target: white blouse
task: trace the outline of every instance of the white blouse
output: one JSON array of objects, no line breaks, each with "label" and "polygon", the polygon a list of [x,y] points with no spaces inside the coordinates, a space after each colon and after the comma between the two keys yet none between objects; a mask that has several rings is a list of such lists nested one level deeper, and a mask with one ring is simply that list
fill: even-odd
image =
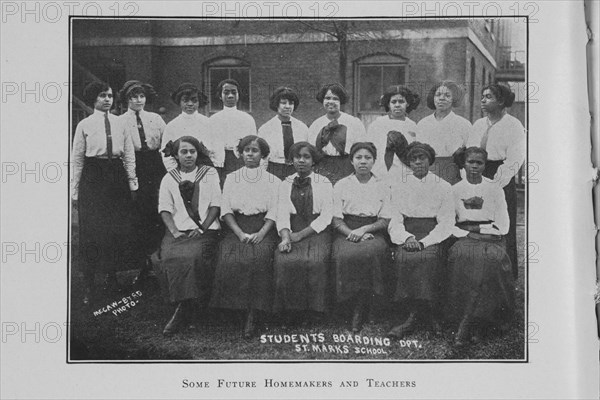
[{"label": "white blouse", "polygon": [[277,202],[280,179],[261,168],[252,168],[242,167],[226,176],[223,191],[221,210],[221,216],[237,212],[246,215],[255,215],[261,213],[266,212],[265,219],[277,220]]},{"label": "white blouse", "polygon": [[[286,162],[284,154],[284,145],[281,120],[276,115],[259,128],[258,132],[258,136],[266,140],[270,147],[270,153],[267,160],[279,164],[285,164]],[[293,134],[293,139],[294,143],[308,140],[308,127],[301,121],[291,116],[291,126]]]},{"label": "white blouse", "polygon": [[486,148],[488,155],[488,160],[496,161],[503,160],[504,162],[498,169],[493,180],[502,187],[506,186],[510,181],[518,172],[525,160],[526,150],[526,138],[525,129],[519,120],[509,114],[505,114],[502,118],[490,127],[489,121],[487,117],[479,119],[474,123],[472,133],[468,138],[467,146],[480,146],[484,134],[489,126],[488,138]]},{"label": "white blouse", "polygon": [[391,218],[392,214],[390,208],[391,192],[390,187],[380,180],[373,176],[367,183],[361,183],[354,174],[337,182],[334,189],[333,217],[343,219],[344,214],[369,217],[374,216],[381,218]]},{"label": "white blouse", "polygon": [[[144,110],[140,110],[139,114],[144,130],[147,145],[150,150],[156,150],[161,148],[162,138],[166,125],[161,116],[152,112],[148,112]],[[136,112],[129,108],[125,113],[119,116],[125,128],[131,137],[134,145],[135,151],[141,151],[141,141],[137,124]]]},{"label": "white blouse", "polygon": [[[213,135],[218,138],[223,145],[225,150],[233,150],[235,153],[240,140],[246,136],[251,135],[256,135],[257,131],[255,122],[252,116],[245,112],[237,110],[237,108],[224,107],[223,110],[216,113],[209,118],[210,129]],[[223,154],[223,162],[224,160],[224,152]]]},{"label": "white blouse", "polygon": [[[452,186],[452,193],[457,222],[472,221],[493,221],[494,228],[491,224],[484,224],[480,226],[480,233],[496,235],[503,235],[507,234],[510,222],[504,192],[501,187],[490,180],[484,177],[480,184],[471,184],[465,179]],[[481,209],[466,209],[463,201],[473,197],[479,197],[483,199],[483,204]],[[469,232],[465,230],[455,227],[453,232],[454,236],[459,237],[466,236]]]},{"label": "white blouse", "polygon": [[459,148],[465,146],[472,130],[472,125],[468,120],[458,115],[451,111],[446,117],[438,121],[433,113],[425,117],[418,122],[417,127],[417,141],[428,144],[435,150],[436,156],[443,157],[450,157]]},{"label": "white blouse", "polygon": [[[198,227],[188,214],[185,207],[184,202],[179,190],[179,184],[168,172],[163,178],[160,185],[158,209],[159,213],[165,211],[171,214],[178,230],[182,231],[198,229]],[[209,211],[209,207],[221,207],[221,194],[218,175],[213,167],[210,169],[201,180],[199,184],[199,191],[198,214],[203,222],[208,215]],[[181,173],[182,181],[188,180],[194,182],[197,170],[196,167],[191,173]],[[220,224],[217,217],[214,222],[207,228],[211,230],[216,230],[220,229]]]},{"label": "white blouse", "polygon": [[[326,177],[312,172],[309,176],[311,180],[313,200],[313,213],[320,215],[309,225],[315,232],[319,233],[326,229],[331,222],[333,214],[333,188],[331,183]],[[281,184],[279,188],[277,228],[278,232],[284,229],[291,229],[290,218],[291,214],[298,214],[291,200],[291,195],[293,180],[299,175],[296,173],[287,177]]]},{"label": "white blouse", "polygon": [[384,158],[387,145],[387,134],[391,131],[397,131],[401,132],[409,144],[416,140],[417,124],[407,117],[404,121],[392,119],[387,115],[376,118],[368,127],[365,141],[373,143],[377,150],[377,158],[372,172],[380,178],[385,178],[390,171],[403,168],[404,165],[394,153],[392,165],[388,171]]},{"label": "white blouse", "polygon": [[[73,175],[72,182],[72,197],[74,200],[78,199],[78,190],[85,159],[87,157],[92,157],[107,158],[107,138],[105,124],[105,113],[95,109],[93,113],[81,121],[77,125],[73,143],[72,154]],[[108,112],[108,117],[111,129],[110,131],[112,139],[112,155],[116,158],[121,158],[129,181],[130,190],[134,191],[138,189],[138,181],[136,176],[135,151],[131,137],[125,129],[120,118]]]},{"label": "white blouse", "polygon": [[[364,141],[366,134],[364,126],[361,120],[348,114],[341,112],[337,122],[341,125],[345,125],[347,129],[345,152],[349,153],[351,147],[354,143]],[[317,137],[322,128],[328,125],[332,121],[327,118],[327,115],[323,115],[314,121],[309,128],[308,141],[315,146]],[[332,156],[338,156],[340,155],[332,144],[328,143],[322,150],[324,154]]]},{"label": "white blouse", "polygon": [[392,242],[399,245],[404,244],[407,239],[413,235],[405,230],[404,223],[404,217],[427,218],[436,218],[437,224],[433,230],[425,237],[421,241],[425,247],[442,242],[451,235],[455,222],[454,204],[451,192],[451,185],[435,174],[429,173],[422,179],[418,179],[411,174],[407,175],[405,181],[399,180],[392,188],[392,210],[393,216],[388,228]]},{"label": "white blouse", "polygon": [[[209,127],[209,118],[197,112],[190,114],[183,112],[167,124],[165,130],[161,146],[161,151],[169,141],[175,141],[183,136],[191,136],[197,139],[208,149],[211,160],[216,167],[222,167],[224,160],[224,153],[222,149],[222,144],[217,136],[212,134]],[[163,162],[167,171],[177,168],[177,162],[174,157],[163,157]]]}]

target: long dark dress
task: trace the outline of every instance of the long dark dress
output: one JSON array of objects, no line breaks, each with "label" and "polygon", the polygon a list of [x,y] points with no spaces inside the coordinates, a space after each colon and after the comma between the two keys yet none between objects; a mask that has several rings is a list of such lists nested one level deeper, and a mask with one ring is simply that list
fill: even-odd
[{"label": "long dark dress", "polygon": [[[292,251],[288,253],[276,251],[274,259],[275,295],[274,307],[275,311],[288,310],[309,310],[324,312],[329,308],[327,291],[330,280],[330,259],[332,240],[330,229],[326,229],[321,232],[292,245]],[[318,215],[314,214],[309,220],[295,214],[290,216],[291,232],[297,232],[307,227]]]},{"label": "long dark dress", "polygon": [[[273,254],[277,244],[277,236],[275,230],[271,229],[260,244],[252,244],[242,243],[231,229],[225,229],[225,235],[219,245],[218,256],[211,307],[233,309],[241,309],[245,310],[250,308],[270,312],[272,304],[273,282]],[[234,217],[241,230],[248,233],[258,232],[264,224],[265,213],[247,216],[235,212]]]},{"label": "long dark dress", "polygon": [[[366,292],[378,295],[383,295],[383,268],[389,263],[390,255],[389,247],[382,233],[373,233],[373,239],[355,243],[347,240],[345,236],[337,232],[333,244],[332,258],[336,274],[336,287],[337,301],[342,302],[350,299],[360,292]],[[344,215],[344,221],[351,230],[376,222],[378,217],[363,217],[351,215]]]}]

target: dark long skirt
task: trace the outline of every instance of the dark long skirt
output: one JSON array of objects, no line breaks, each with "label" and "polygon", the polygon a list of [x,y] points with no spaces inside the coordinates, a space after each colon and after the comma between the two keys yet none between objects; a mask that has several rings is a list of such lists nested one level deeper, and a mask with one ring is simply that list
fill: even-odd
[{"label": "dark long skirt", "polygon": [[[372,294],[383,295],[383,270],[390,260],[390,251],[384,236],[379,233],[374,233],[374,239],[356,243],[348,241],[344,235],[337,233],[333,242],[332,261],[335,266],[336,278],[336,287],[337,301],[342,302],[350,299],[361,292],[367,292]],[[349,215],[344,215],[344,221],[350,229],[356,229],[362,226],[374,223],[378,217],[364,217]]]},{"label": "dark long skirt", "polygon": [[84,272],[88,284],[92,284],[95,272],[105,273],[138,268],[138,260],[135,256],[136,243],[133,235],[134,231],[132,217],[134,211],[127,176],[121,160],[117,158],[111,160],[91,157],[86,157],[84,163],[79,186],[78,208],[79,218],[79,246]]},{"label": "dark long skirt", "polygon": [[334,184],[338,181],[354,173],[354,168],[351,163],[349,155],[343,156],[324,156],[315,167],[314,171],[318,174],[325,176]]},{"label": "dark long skirt", "polygon": [[[238,237],[228,228],[219,246],[213,293],[211,300],[211,307],[231,309],[241,309],[245,310],[250,308],[270,312],[272,304],[273,282],[273,254],[277,245],[277,236],[275,229],[271,229],[260,244],[251,244],[241,243]],[[259,231],[264,224],[265,213],[249,216],[235,213],[236,222],[245,233],[254,233]]]},{"label": "dark long skirt", "polygon": [[[274,307],[275,311],[290,310],[309,310],[321,312],[327,311],[330,285],[330,272],[332,237],[329,228],[300,242],[292,244],[292,252],[284,253],[276,249],[274,258],[275,292]],[[309,221],[303,221],[296,215],[292,215],[291,222],[292,232],[297,232],[309,225]]]},{"label": "dark long skirt", "polygon": [[209,301],[212,287],[214,272],[214,261],[219,235],[217,231],[208,230],[198,238],[187,238],[175,239],[167,229],[160,247],[151,257],[154,269],[159,280],[162,293],[165,299],[174,303],[186,300],[197,299],[205,306]]},{"label": "dark long skirt", "polygon": [[283,164],[271,162],[269,160],[267,168],[267,172],[268,172],[276,176],[281,180],[285,180],[286,177],[295,173],[296,172],[294,166],[290,164]]},{"label": "dark long skirt", "polygon": [[449,285],[447,307],[447,315],[450,320],[457,322],[468,316],[476,320],[494,323],[501,323],[511,318],[514,305],[514,280],[512,275],[511,262],[505,250],[504,238],[496,236],[472,234],[472,237],[461,238],[449,249],[448,262]]},{"label": "dark long skirt", "polygon": [[436,157],[434,163],[430,167],[429,171],[433,173],[446,181],[452,185],[456,183],[461,180],[459,167],[455,164],[452,157]]},{"label": "dark long skirt", "polygon": [[[425,300],[436,303],[439,299],[440,289],[440,279],[441,267],[444,259],[443,252],[443,247],[439,244],[429,246],[421,251],[413,252],[409,252],[399,245],[396,249],[394,262],[397,274],[396,279],[397,279],[396,290],[394,298],[395,301],[417,300]],[[414,235],[417,241],[425,237],[435,227],[437,223],[435,218],[415,218],[405,217],[404,221],[405,229],[413,235]]]},{"label": "dark long skirt", "polygon": [[[517,218],[517,194],[515,177],[513,177],[507,185],[503,188],[505,195],[510,222],[509,231],[505,237],[506,243],[506,250],[511,262],[513,277],[516,279],[518,275],[518,263],[517,240],[516,230]],[[483,175],[489,179],[493,179],[498,167],[503,164],[503,160],[497,161],[492,161],[488,160]]]},{"label": "dark long skirt", "polygon": [[135,226],[138,243],[138,248],[142,257],[150,254],[155,251],[158,247],[164,234],[164,226],[158,211],[158,196],[161,181],[166,172],[165,168],[158,151],[140,151],[136,153],[136,174],[138,178],[139,186],[136,203]]}]

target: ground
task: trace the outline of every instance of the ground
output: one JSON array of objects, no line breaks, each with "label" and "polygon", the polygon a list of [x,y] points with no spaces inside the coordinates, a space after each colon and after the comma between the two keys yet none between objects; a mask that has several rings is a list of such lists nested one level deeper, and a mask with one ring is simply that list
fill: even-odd
[{"label": "ground", "polygon": [[[156,281],[152,280],[142,287],[129,287],[123,292],[106,292],[97,290],[92,302],[85,307],[82,303],[82,279],[76,255],[72,260],[71,309],[71,359],[98,360],[303,360],[446,360],[524,360],[526,352],[526,332],[524,314],[524,300],[525,246],[519,246],[519,274],[515,289],[516,309],[512,324],[503,331],[490,330],[482,341],[460,349],[453,347],[453,327],[445,327],[443,334],[417,333],[402,341],[382,341],[387,331],[402,320],[402,312],[389,303],[377,301],[370,319],[358,337],[349,336],[349,310],[339,309],[321,319],[311,318],[300,324],[283,324],[277,316],[264,319],[261,336],[247,340],[242,337],[243,318],[236,313],[211,310],[199,316],[197,323],[169,339],[162,335],[163,328],[174,310],[174,306],[163,301]],[[525,230],[523,193],[519,191],[519,211],[517,229],[518,243],[525,243]],[[115,314],[111,311],[98,313],[103,307],[121,301],[121,308],[127,295],[135,304]],[[119,272],[119,281],[124,284],[131,283],[137,271]],[[77,249],[77,226],[74,222],[72,248]]]}]

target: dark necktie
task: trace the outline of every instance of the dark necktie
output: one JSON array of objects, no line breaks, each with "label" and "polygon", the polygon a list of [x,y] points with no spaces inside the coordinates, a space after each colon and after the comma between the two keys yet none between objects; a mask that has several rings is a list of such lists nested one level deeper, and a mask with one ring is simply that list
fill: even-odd
[{"label": "dark necktie", "polygon": [[105,113],[105,117],[104,119],[105,125],[105,129],[107,140],[106,139],[107,155],[108,159],[111,160],[113,156],[112,149],[112,137],[110,123],[108,116],[108,113]]},{"label": "dark necktie", "polygon": [[282,126],[283,139],[284,151],[284,156],[286,160],[289,160],[289,151],[291,147],[294,143],[292,126],[291,125],[291,121],[283,121],[281,122]]},{"label": "dark necktie", "polygon": [[146,151],[149,149],[147,144],[146,142],[146,138],[142,122],[138,111],[135,112],[136,116],[137,126],[140,138],[141,145],[141,149],[142,151]]}]

